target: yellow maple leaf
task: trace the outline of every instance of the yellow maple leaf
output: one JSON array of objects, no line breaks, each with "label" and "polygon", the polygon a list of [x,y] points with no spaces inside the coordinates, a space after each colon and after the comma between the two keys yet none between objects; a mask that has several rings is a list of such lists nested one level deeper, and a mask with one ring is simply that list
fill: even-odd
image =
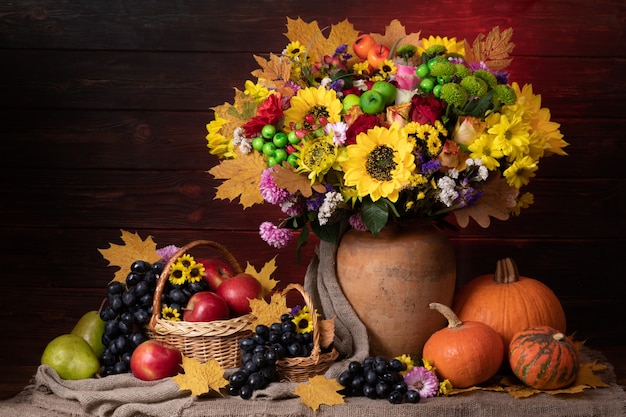
[{"label": "yellow maple leaf", "polygon": [[285,86],[290,77],[292,64],[289,60],[283,59],[278,55],[271,53],[269,60],[256,55],[253,56],[261,68],[253,71],[251,74],[258,78],[258,82],[265,87],[276,91],[286,96],[292,96],[294,93],[293,88]]},{"label": "yellow maple leaf", "polygon": [[309,178],[305,175],[297,173],[290,164],[281,165],[281,166],[276,165],[271,173],[275,183],[278,187],[283,188],[293,194],[299,193],[306,198],[311,197],[314,190],[323,194],[326,191],[325,186],[318,182],[312,184]]},{"label": "yellow maple leaf", "polygon": [[255,116],[259,104],[249,95],[247,95],[239,89],[235,89],[234,103],[232,104],[226,102],[221,105],[211,108],[218,116],[228,121],[220,128],[220,134],[232,140],[234,136],[234,130],[249,121],[250,118]]},{"label": "yellow maple leaf", "polygon": [[302,403],[310,408],[314,411],[318,410],[319,406],[323,404],[331,406],[345,403],[344,396],[337,392],[345,388],[335,380],[337,379],[329,379],[322,375],[317,375],[308,379],[308,382],[302,383],[297,385],[294,391],[294,394],[300,397]]},{"label": "yellow maple leaf", "polygon": [[267,168],[267,164],[259,152],[251,152],[246,155],[236,150],[236,158],[233,159],[223,160],[217,165],[208,171],[212,175],[217,179],[225,179],[218,187],[215,198],[233,200],[237,198],[244,209],[255,204],[260,204],[264,201],[259,190],[259,182],[263,170]]},{"label": "yellow maple leaf", "polygon": [[224,370],[216,360],[210,358],[204,365],[194,358],[190,358],[183,355],[182,367],[184,372],[177,375],[172,378],[181,390],[190,390],[192,396],[198,396],[213,391],[221,395],[220,390],[226,386],[228,382],[224,377]]},{"label": "yellow maple leaf", "polygon": [[420,40],[420,32],[407,34],[405,28],[398,19],[393,19],[385,29],[385,34],[372,33],[371,36],[376,40],[378,44],[388,46],[386,47],[392,48],[395,44],[397,48],[405,44],[417,46]]},{"label": "yellow maple leaf", "polygon": [[244,272],[253,276],[262,284],[263,290],[263,297],[270,293],[275,287],[277,285],[278,281],[272,278],[271,275],[276,269],[276,256],[273,259],[269,261],[264,265],[260,271],[256,271],[255,267],[248,262],[246,268]]},{"label": "yellow maple leaf", "polygon": [[254,318],[250,326],[250,329],[254,330],[258,324],[262,324],[267,326],[280,321],[280,316],[291,311],[287,306],[286,296],[279,293],[273,293],[270,298],[270,302],[267,302],[263,299],[256,299],[250,300],[251,314]]},{"label": "yellow maple leaf", "polygon": [[323,32],[319,27],[317,21],[305,22],[300,18],[296,19],[287,18],[287,31],[285,35],[291,42],[298,41],[307,48],[309,58],[316,62],[321,60],[324,55],[333,55],[336,48],[344,44],[348,45],[349,52],[353,55],[352,46],[359,33],[347,19],[337,24],[332,25],[328,37],[325,37]]},{"label": "yellow maple leaf", "polygon": [[142,260],[151,263],[157,262],[161,257],[156,251],[156,244],[151,235],[143,241],[137,232],[133,234],[125,230],[121,230],[121,238],[124,243],[123,245],[109,243],[109,248],[103,249],[98,249],[102,256],[109,262],[108,266],[114,266],[119,267],[115,274],[113,281],[117,281],[125,283],[131,264],[138,260]]},{"label": "yellow maple leaf", "polygon": [[466,49],[466,57],[467,61],[484,62],[493,70],[498,70],[509,66],[512,61],[510,54],[513,50],[515,45],[511,41],[513,31],[512,27],[501,32],[497,25],[487,35],[481,34],[477,35],[471,47]]},{"label": "yellow maple leaf", "polygon": [[510,215],[508,210],[516,204],[515,200],[520,191],[516,188],[510,187],[503,178],[496,176],[490,176],[484,189],[482,197],[474,204],[454,211],[455,218],[460,227],[466,227],[469,223],[469,217],[473,218],[478,224],[484,228],[490,227],[490,216],[502,220],[507,220]]}]

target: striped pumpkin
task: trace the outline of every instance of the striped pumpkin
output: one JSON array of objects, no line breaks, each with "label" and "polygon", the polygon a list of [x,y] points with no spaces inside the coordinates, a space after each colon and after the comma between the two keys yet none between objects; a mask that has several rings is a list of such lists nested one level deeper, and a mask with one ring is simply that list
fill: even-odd
[{"label": "striped pumpkin", "polygon": [[563,388],[572,384],[576,379],[579,367],[578,353],[571,340],[562,333],[549,326],[536,326],[519,331],[512,338],[509,345],[509,363],[514,374],[525,384],[536,389],[547,390]]}]

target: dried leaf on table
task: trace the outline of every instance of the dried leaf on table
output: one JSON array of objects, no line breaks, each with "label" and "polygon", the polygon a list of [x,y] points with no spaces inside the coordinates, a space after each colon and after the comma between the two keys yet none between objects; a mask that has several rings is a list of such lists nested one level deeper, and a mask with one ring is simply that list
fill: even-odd
[{"label": "dried leaf on table", "polygon": [[289,313],[291,309],[287,307],[287,300],[285,296],[279,293],[275,293],[270,297],[270,301],[269,303],[262,299],[256,299],[250,300],[251,314],[254,318],[253,322],[251,325],[251,330],[254,330],[257,325],[262,324],[269,326],[274,323],[279,322],[282,314]]},{"label": "dried leaf on table", "polygon": [[161,257],[157,252],[156,244],[150,235],[143,241],[137,232],[133,234],[125,230],[121,230],[121,238],[124,243],[123,245],[109,243],[109,248],[105,249],[98,249],[104,258],[109,261],[109,266],[115,266],[120,268],[115,274],[113,281],[117,281],[125,283],[128,270],[134,261],[141,260],[151,263],[157,262]]},{"label": "dried leaf on table", "polygon": [[312,196],[314,190],[323,194],[326,190],[325,187],[319,182],[312,184],[310,180],[307,176],[297,173],[290,164],[286,164],[281,166],[276,165],[272,171],[271,174],[277,187],[283,188],[293,194],[300,193],[303,197],[307,198]]},{"label": "dried leaf on table", "polygon": [[512,27],[501,32],[497,25],[487,35],[479,34],[475,39],[471,48],[466,48],[466,60],[469,62],[485,62],[491,70],[497,70],[502,69],[510,65],[512,61],[510,55],[514,48],[515,44],[511,42],[513,31]]},{"label": "dried leaf on table", "polygon": [[244,272],[253,276],[262,284],[263,290],[263,297],[270,293],[275,287],[277,284],[279,282],[271,277],[272,273],[276,270],[276,257],[266,263],[260,271],[256,271],[255,267],[248,263],[245,271]]},{"label": "dried leaf on table", "polygon": [[322,348],[327,348],[333,343],[335,334],[335,318],[327,319],[318,321],[318,329],[320,340],[319,338],[319,343]]},{"label": "dried leaf on table", "polygon": [[309,407],[314,411],[318,410],[319,406],[323,404],[331,406],[345,403],[344,396],[337,392],[345,388],[335,380],[337,379],[328,379],[322,375],[317,375],[308,379],[308,382],[297,385],[294,391],[294,394],[300,397],[303,404]]},{"label": "dried leaf on table", "polygon": [[496,174],[488,179],[483,192],[483,196],[476,202],[470,206],[456,210],[453,212],[460,227],[466,227],[469,223],[469,217],[473,218],[478,224],[484,228],[490,227],[490,216],[502,220],[506,220],[510,217],[509,209],[515,206],[519,190],[508,185],[505,179],[500,177]]},{"label": "dried leaf on table", "polygon": [[346,19],[339,23],[331,25],[330,31],[327,37],[325,36],[326,30],[322,31],[319,27],[316,20],[309,23],[304,22],[301,18],[295,19],[287,18],[287,33],[284,34],[291,42],[298,41],[307,49],[309,58],[313,61],[320,61],[324,55],[332,55],[336,48],[341,45],[345,44],[349,46],[349,51],[353,56],[352,45],[359,34],[352,24]]},{"label": "dried leaf on table", "polygon": [[386,26],[384,35],[376,33],[372,33],[371,35],[380,45],[384,45],[390,48],[398,41],[396,48],[405,44],[417,46],[420,41],[420,32],[407,34],[405,28],[398,19],[394,19]]},{"label": "dried leaf on table", "polygon": [[261,174],[268,166],[259,152],[253,152],[246,154],[237,151],[236,158],[224,160],[219,164],[208,171],[212,175],[217,179],[221,179],[225,180],[217,188],[217,192],[215,198],[232,200],[239,198],[240,204],[245,208],[253,206],[255,204],[260,204],[264,201],[259,190],[259,183]]},{"label": "dried leaf on table", "polygon": [[213,391],[221,395],[220,390],[228,385],[228,381],[224,378],[224,370],[217,361],[213,359],[209,359],[206,363],[202,364],[196,359],[183,356],[182,368],[184,372],[173,377],[174,382],[179,386],[180,390],[190,390],[192,396],[199,396]]}]

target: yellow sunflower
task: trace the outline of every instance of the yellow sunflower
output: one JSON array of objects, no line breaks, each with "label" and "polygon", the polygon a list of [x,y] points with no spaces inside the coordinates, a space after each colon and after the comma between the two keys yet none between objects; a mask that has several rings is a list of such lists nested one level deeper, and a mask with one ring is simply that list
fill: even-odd
[{"label": "yellow sunflower", "polygon": [[389,128],[376,127],[358,135],[355,144],[347,146],[347,160],[342,163],[342,168],[345,173],[344,178],[346,186],[355,186],[359,197],[369,196],[373,201],[377,201],[380,197],[387,198],[393,202],[397,201],[401,189],[410,185],[411,176],[415,168],[415,161],[413,153],[413,145],[406,135],[393,125]]},{"label": "yellow sunflower", "polygon": [[297,172],[307,173],[312,185],[317,180],[322,178],[332,167],[339,169],[338,163],[341,159],[339,155],[343,154],[333,142],[332,138],[328,136],[323,136],[319,138],[303,140]]},{"label": "yellow sunflower", "polygon": [[455,37],[451,38],[437,36],[435,37],[431,35],[427,38],[422,38],[417,52],[418,56],[425,52],[428,48],[434,45],[441,45],[445,47],[448,53],[455,53],[465,55],[464,41],[457,42],[457,40]]},{"label": "yellow sunflower", "polygon": [[302,122],[307,114],[312,114],[316,117],[325,116],[329,123],[340,121],[343,106],[342,102],[338,99],[334,90],[327,90],[323,87],[316,88],[314,87],[300,89],[297,95],[291,98],[290,103],[290,108],[284,111],[284,124],[287,129],[291,130],[291,124],[303,123]]}]

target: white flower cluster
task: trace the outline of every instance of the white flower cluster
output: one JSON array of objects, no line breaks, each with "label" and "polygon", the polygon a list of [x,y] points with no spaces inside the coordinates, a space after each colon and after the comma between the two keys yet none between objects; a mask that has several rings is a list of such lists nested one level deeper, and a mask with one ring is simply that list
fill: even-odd
[{"label": "white flower cluster", "polygon": [[437,185],[440,190],[438,197],[438,199],[448,207],[450,207],[459,196],[459,194],[456,190],[456,184],[453,178],[449,176],[444,176],[437,181]]},{"label": "white flower cluster", "polygon": [[470,158],[466,160],[466,165],[471,166],[478,166],[478,172],[477,174],[480,179],[484,181],[488,178],[489,173],[488,169],[484,166],[482,164],[482,160],[478,158],[474,159]]},{"label": "white flower cluster", "polygon": [[242,127],[238,127],[233,131],[234,138],[232,142],[234,147],[239,146],[240,151],[244,154],[249,154],[252,150],[252,139],[245,136],[245,132]]},{"label": "white flower cluster", "polygon": [[339,203],[344,202],[343,197],[339,192],[330,191],[325,194],[325,198],[322,204],[319,209],[318,214],[318,220],[320,225],[324,225],[326,224],[337,207]]}]

